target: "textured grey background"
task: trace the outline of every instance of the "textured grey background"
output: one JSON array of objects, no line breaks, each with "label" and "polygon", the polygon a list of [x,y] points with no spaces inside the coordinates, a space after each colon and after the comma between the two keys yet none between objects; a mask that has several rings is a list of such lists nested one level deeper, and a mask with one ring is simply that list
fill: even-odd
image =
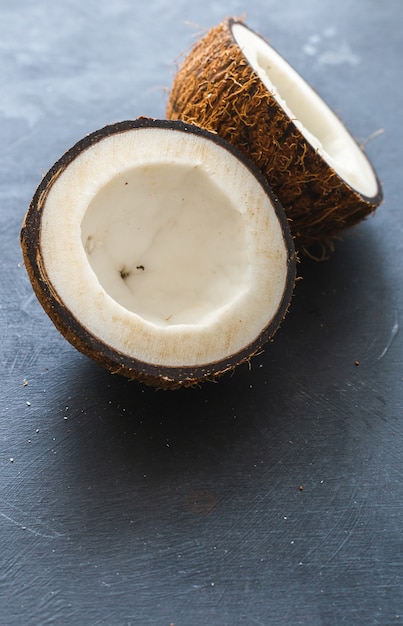
[{"label": "textured grey background", "polygon": [[[403,127],[401,0],[298,0],[242,2],[168,2],[16,0],[0,4],[0,339],[0,625],[225,626],[403,624],[402,337],[401,333],[403,226],[401,199]],[[375,215],[343,236],[328,263],[303,262],[291,309],[273,344],[252,364],[217,384],[178,393],[159,393],[111,375],[76,352],[58,334],[35,299],[21,261],[19,231],[25,210],[42,175],[78,138],[110,122],[144,115],[163,117],[176,60],[204,30],[228,15],[246,14],[248,24],[263,34],[317,89],[366,148],[384,185],[385,202]]]}]

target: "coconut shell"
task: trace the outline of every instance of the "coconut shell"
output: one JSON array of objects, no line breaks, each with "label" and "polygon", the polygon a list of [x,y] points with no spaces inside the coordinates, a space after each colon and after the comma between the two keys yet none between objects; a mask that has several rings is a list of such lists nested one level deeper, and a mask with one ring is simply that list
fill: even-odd
[{"label": "coconut shell", "polygon": [[309,143],[264,84],[243,53],[232,33],[232,26],[242,21],[230,18],[212,29],[195,44],[175,76],[169,97],[166,114],[169,119],[180,119],[200,126],[217,133],[235,146],[257,165],[280,200],[290,221],[296,247],[300,252],[307,252],[315,244],[331,240],[344,229],[354,225],[374,211],[382,199],[382,192],[378,181],[378,191],[375,197],[367,198],[353,188],[319,155],[314,147]]},{"label": "coconut shell", "polygon": [[[121,122],[109,125],[88,135],[78,142],[59,159],[43,178],[36,191],[24,219],[21,232],[21,244],[24,263],[35,293],[43,308],[61,334],[78,350],[110,371],[155,387],[166,389],[176,389],[193,386],[205,381],[213,380],[244,362],[249,362],[251,358],[262,350],[262,346],[274,335],[288,309],[295,281],[295,250],[285,214],[260,172],[229,144],[221,138],[202,129],[180,122],[142,118],[136,120]],[[41,223],[43,211],[49,191],[54,183],[77,157],[97,142],[115,133],[150,128],[165,128],[180,131],[184,133],[194,133],[210,139],[240,159],[255,175],[270,197],[283,231],[284,243],[287,253],[287,279],[282,301],[275,315],[256,340],[236,354],[229,354],[227,358],[217,363],[208,363],[204,365],[179,367],[161,366],[143,362],[120,352],[105,343],[82,324],[66,306],[52,284],[41,256]]]}]

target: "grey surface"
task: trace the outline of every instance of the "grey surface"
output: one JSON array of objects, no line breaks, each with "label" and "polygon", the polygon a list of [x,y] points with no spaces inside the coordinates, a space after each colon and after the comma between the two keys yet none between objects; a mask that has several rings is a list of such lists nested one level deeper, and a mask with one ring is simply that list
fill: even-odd
[{"label": "grey surface", "polygon": [[[0,235],[1,239],[0,326],[0,624],[6,626],[46,624],[189,626],[354,625],[403,624],[402,471],[402,287],[403,219],[401,211],[403,112],[401,60],[403,5],[400,0],[337,0],[301,0],[219,3],[99,1],[35,2],[0,3]],[[21,261],[18,238],[23,215],[40,177],[62,153],[85,134],[110,122],[145,115],[162,117],[176,59],[203,29],[247,10],[247,23],[265,36],[294,65],[340,115],[356,137],[364,143],[384,186],[385,202],[373,217],[344,235],[328,263],[301,262],[293,305],[273,344],[252,364],[217,384],[178,393],[157,392],[108,374],[79,354],[59,336],[34,297]]]}]

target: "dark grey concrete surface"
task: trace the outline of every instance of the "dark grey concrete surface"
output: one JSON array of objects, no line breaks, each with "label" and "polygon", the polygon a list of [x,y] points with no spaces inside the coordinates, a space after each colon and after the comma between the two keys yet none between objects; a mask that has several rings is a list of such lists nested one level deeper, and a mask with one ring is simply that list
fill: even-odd
[{"label": "dark grey concrete surface", "polygon": [[[403,225],[401,193],[403,175],[402,4],[400,0],[305,0],[238,2],[166,2],[17,0],[0,4],[0,375],[0,625],[5,626],[51,625],[116,626],[285,626],[382,625],[403,624],[403,450],[402,286]],[[302,261],[292,307],[272,345],[251,364],[216,384],[177,393],[161,393],[113,376],[75,351],[57,332],[35,298],[22,263],[18,235],[26,208],[43,173],[80,137],[108,123],[142,115],[162,117],[176,61],[200,33],[228,15],[246,14],[248,24],[268,38],[338,113],[356,137],[363,142],[384,186],[385,201],[373,217],[343,235],[328,262]]]}]

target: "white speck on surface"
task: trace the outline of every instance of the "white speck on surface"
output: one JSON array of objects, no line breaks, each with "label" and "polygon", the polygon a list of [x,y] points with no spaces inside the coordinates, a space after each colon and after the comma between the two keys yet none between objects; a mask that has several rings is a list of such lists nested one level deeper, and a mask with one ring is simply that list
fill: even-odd
[{"label": "white speck on surface", "polygon": [[337,32],[336,28],[332,26],[325,28],[324,32],[324,36],[327,37],[332,37],[336,36]]},{"label": "white speck on surface", "polygon": [[376,361],[378,361],[382,359],[386,354],[390,348],[399,331],[398,311],[396,309],[395,314],[395,320],[391,330],[391,332],[385,347],[377,358]]},{"label": "white speck on surface", "polygon": [[337,31],[334,27],[329,27],[324,30],[323,35],[317,34],[311,34],[302,48],[303,52],[308,56],[315,57],[320,65],[333,65],[348,64],[354,66],[359,65],[361,61],[360,57],[352,49],[349,43],[340,39],[338,36],[336,39]]},{"label": "white speck on surface", "polygon": [[319,34],[314,34],[309,37],[307,42],[304,44],[303,48],[303,52],[309,56],[315,56],[317,53],[317,47],[320,42],[321,38]]},{"label": "white speck on surface", "polygon": [[327,50],[322,53],[318,55],[318,62],[322,65],[333,65],[348,64],[352,66],[356,66],[360,64],[361,60],[359,56],[353,52],[350,46],[347,42],[341,42],[338,47],[331,50]]},{"label": "white speck on surface", "polygon": [[305,44],[303,47],[303,51],[306,55],[313,56],[316,54],[316,50],[315,47],[308,45],[310,44]]}]

